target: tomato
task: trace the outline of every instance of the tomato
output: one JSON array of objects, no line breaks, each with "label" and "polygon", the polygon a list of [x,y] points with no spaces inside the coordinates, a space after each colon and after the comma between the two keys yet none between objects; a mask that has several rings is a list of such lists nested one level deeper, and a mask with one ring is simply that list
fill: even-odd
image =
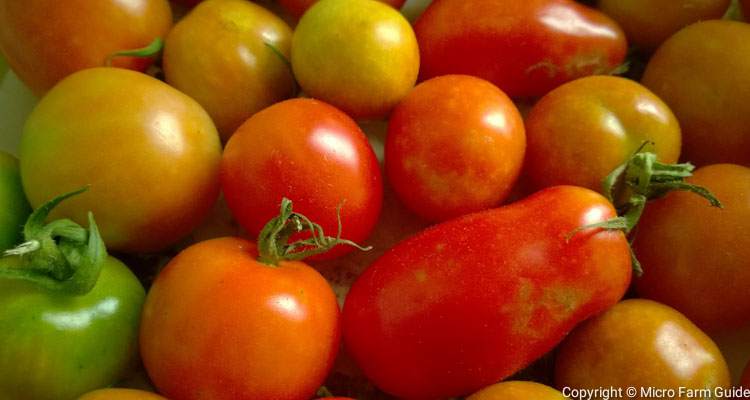
[{"label": "tomato", "polygon": [[750,364],[749,362],[743,371],[739,382],[742,387],[746,388],[750,388]]},{"label": "tomato", "polygon": [[221,149],[218,135],[208,115],[195,101],[160,81],[143,74],[118,68],[96,68],[78,72],[63,80],[42,99],[30,116],[25,126],[20,146],[21,174],[25,191],[32,205],[36,206],[53,195],[86,185],[92,185],[88,192],[61,205],[53,215],[84,222],[88,211],[93,211],[99,221],[104,239],[111,249],[130,252],[147,252],[160,250],[189,233],[210,210],[218,195]]},{"label": "tomato", "polygon": [[292,96],[294,89],[294,78],[284,59],[289,57],[292,31],[284,21],[259,5],[243,0],[210,0],[202,3],[177,24],[166,39],[163,64],[167,82],[197,100],[210,114],[225,141],[252,114],[272,104]]},{"label": "tomato", "polygon": [[[79,70],[103,65],[105,58],[115,52],[126,49],[133,49],[146,46],[156,38],[165,36],[172,24],[172,14],[167,0],[68,0],[64,1],[50,0],[1,0],[0,5],[0,48],[14,71],[37,95],[41,95],[63,78]],[[124,57],[113,60],[114,66],[144,71],[152,62],[152,58],[140,58]]]},{"label": "tomato", "polygon": [[77,400],[166,400],[165,398],[154,393],[131,389],[101,389],[86,394]]},{"label": "tomato", "polygon": [[295,76],[306,94],[332,104],[355,118],[367,119],[384,117],[413,87],[417,77],[419,66],[419,52],[413,31],[409,23],[398,11],[375,0],[321,0],[306,13],[297,26],[293,37],[291,62]]},{"label": "tomato", "polygon": [[[585,322],[574,330],[560,347],[556,357],[555,374],[556,386],[583,389],[636,387],[637,394],[627,398],[648,399],[661,396],[648,396],[643,394],[640,388],[654,388],[684,390],[671,398],[713,398],[715,388],[725,388],[730,386],[730,376],[725,360],[712,340],[689,320],[674,309],[650,300],[630,299],[619,303],[603,314]],[[710,390],[710,395],[688,395],[687,390]]]},{"label": "tomato", "polygon": [[516,107],[504,93],[487,81],[469,76],[452,75],[435,78],[420,84],[397,106],[390,119],[385,150],[385,165],[389,180],[402,201],[415,213],[428,220],[439,221],[496,206],[508,196],[520,171],[524,156],[525,140],[523,121]]},{"label": "tomato", "polygon": [[750,0],[739,0],[739,3],[741,7],[742,13],[745,17],[746,21],[750,15]]},{"label": "tomato", "polygon": [[2,52],[0,52],[0,81],[1,83],[8,69],[7,61],[5,59],[2,55]]},{"label": "tomato", "polygon": [[370,380],[381,389],[397,397],[431,399],[466,395],[511,375],[552,349],[576,324],[616,303],[627,290],[631,274],[630,254],[627,241],[621,232],[588,229],[570,236],[577,227],[615,217],[615,210],[604,197],[587,189],[570,186],[548,188],[508,206],[468,215],[436,225],[396,245],[369,267],[354,284],[346,299],[343,312],[343,329],[346,348]]},{"label": "tomato", "polygon": [[[254,115],[241,126],[226,145],[221,166],[221,178],[223,193],[232,212],[241,225],[252,235],[258,235],[265,223],[278,213],[278,207],[283,196],[291,199],[299,211],[321,225],[327,233],[334,234],[338,229],[337,210],[339,206],[342,225],[342,237],[361,243],[368,237],[378,219],[382,203],[382,180],[377,159],[365,136],[355,122],[339,110],[325,103],[310,99],[292,99],[274,105]],[[344,253],[347,249],[337,248],[323,256],[334,258]]]},{"label": "tomato", "polygon": [[660,99],[640,84],[623,78],[604,76],[582,78],[565,84],[548,93],[532,108],[526,120],[528,144],[525,173],[535,187],[544,187],[562,184],[580,185],[598,191],[602,190],[602,180],[615,168],[626,161],[646,142],[651,142],[643,149],[655,153],[660,161],[673,164],[679,158],[681,138],[679,124],[670,110]]},{"label": "tomato", "polygon": [[505,381],[487,387],[467,397],[467,400],[526,400],[530,399],[539,400],[564,400],[565,398],[562,393],[548,386],[534,382],[522,381]]},{"label": "tomato", "polygon": [[679,120],[683,135],[682,159],[701,165],[716,163],[733,163],[750,165],[750,88],[750,76],[739,72],[750,69],[750,26],[744,23],[724,20],[700,22],[681,30],[664,43],[651,58],[641,81],[667,103]]},{"label": "tomato", "polygon": [[237,238],[226,237],[198,243],[181,252],[157,277],[148,295],[143,315],[141,331],[141,354],[148,373],[159,390],[167,397],[184,400],[209,398],[213,400],[276,399],[310,399],[321,385],[332,365],[339,346],[339,310],[335,295],[326,281],[318,272],[300,261],[281,261],[272,266],[258,261],[260,251],[253,243]]},{"label": "tomato", "polygon": [[8,249],[20,243],[22,226],[31,212],[31,210],[23,191],[18,166],[18,160],[13,156],[0,150],[0,204],[2,204],[2,208],[0,208],[0,252]]},{"label": "tomato", "polygon": [[652,51],[672,35],[687,25],[703,20],[720,19],[729,7],[731,0],[707,0],[693,1],[677,0],[656,2],[648,0],[623,1],[613,0],[598,0],[598,8],[619,23],[625,32],[627,37],[632,44],[646,51]]},{"label": "tomato", "polygon": [[604,14],[570,0],[435,0],[415,23],[415,30],[419,44],[422,62],[420,80],[447,74],[468,74],[489,80],[512,97],[532,97],[541,96],[562,83],[587,75],[609,73],[623,62],[627,48],[623,33],[617,24]]},{"label": "tomato", "polygon": [[727,164],[720,164],[699,168],[688,181],[707,188],[723,203],[723,209],[712,207],[702,199],[688,193],[673,193],[648,205],[639,223],[634,245],[635,254],[643,265],[644,275],[636,281],[636,288],[640,295],[669,305],[677,309],[702,328],[711,331],[733,328],[750,323],[750,299],[746,296],[750,286],[750,214],[750,168]]},{"label": "tomato", "polygon": [[[277,0],[284,8],[286,10],[294,16],[298,18],[302,16],[308,8],[319,0]],[[378,0],[393,7],[397,9],[401,8],[406,1],[407,0]]]}]

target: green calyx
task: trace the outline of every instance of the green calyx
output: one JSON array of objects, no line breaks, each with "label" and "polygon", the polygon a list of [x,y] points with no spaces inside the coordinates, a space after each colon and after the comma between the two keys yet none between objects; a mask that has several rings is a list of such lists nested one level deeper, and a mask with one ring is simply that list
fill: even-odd
[{"label": "green calyx", "polygon": [[86,191],[86,187],[57,197],[35,210],[28,219],[23,230],[24,242],[15,248],[4,252],[6,257],[15,256],[17,261],[8,267],[0,267],[0,279],[16,279],[30,282],[50,290],[75,295],[87,294],[97,282],[102,265],[107,256],[106,249],[92,214],[88,213],[89,230],[68,219],[61,219],[45,224],[48,215],[62,201]]},{"label": "green calyx", "polygon": [[164,42],[162,38],[158,37],[145,47],[134,49],[120,50],[109,55],[105,58],[104,63],[105,66],[110,67],[114,59],[120,57],[139,57],[143,58],[156,56],[164,47]]},{"label": "green calyx", "polygon": [[[337,237],[326,236],[321,226],[311,221],[307,217],[292,210],[292,201],[284,197],[281,203],[279,215],[270,220],[261,231],[258,237],[259,261],[271,265],[277,265],[280,261],[291,260],[300,260],[314,255],[323,253],[340,244],[352,246],[367,252],[371,247],[363,247],[349,240],[341,238],[342,226],[340,216],[340,206],[337,211],[338,227]],[[309,238],[296,241],[289,243],[291,237],[307,230],[310,234]]]}]

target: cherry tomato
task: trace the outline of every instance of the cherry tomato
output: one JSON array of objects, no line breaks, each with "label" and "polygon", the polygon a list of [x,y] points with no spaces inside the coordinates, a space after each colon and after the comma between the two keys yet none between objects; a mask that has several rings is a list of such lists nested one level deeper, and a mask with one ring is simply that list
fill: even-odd
[{"label": "cherry tomato", "polygon": [[131,389],[100,389],[86,394],[77,400],[167,400],[167,399],[154,393]]},{"label": "cherry tomato", "polygon": [[[555,372],[556,386],[583,389],[636,387],[637,394],[627,398],[648,399],[662,397],[645,395],[640,388],[654,388],[682,390],[675,398],[713,398],[715,387],[724,388],[730,386],[730,377],[726,363],[718,348],[711,339],[682,314],[669,307],[653,301],[640,299],[630,299],[619,303],[603,314],[585,322],[574,330],[559,348],[556,359]],[[709,395],[688,395],[687,390],[709,390]]]},{"label": "cherry tomato", "polygon": [[565,400],[565,398],[562,393],[548,386],[534,382],[524,381],[505,381],[487,387],[467,397],[466,400]]},{"label": "cherry tomato", "polygon": [[428,220],[439,221],[497,206],[510,192],[520,171],[524,156],[525,140],[523,121],[516,107],[504,93],[487,81],[469,76],[452,75],[435,78],[420,84],[397,106],[390,119],[385,150],[385,165],[389,180],[402,201],[414,212]]},{"label": "cherry tomato", "polygon": [[210,114],[225,141],[251,114],[293,95],[294,79],[284,59],[289,57],[292,31],[284,21],[259,5],[243,0],[210,0],[202,3],[175,25],[166,40],[163,63],[167,82],[197,100]]},{"label": "cherry tomato", "polygon": [[[278,0],[282,7],[290,13],[297,18],[301,17],[305,12],[311,6],[319,0]],[[397,9],[401,8],[406,1],[407,0],[378,0],[393,7]]]},{"label": "cherry tomato", "polygon": [[[291,199],[298,211],[320,224],[328,234],[335,234],[338,229],[337,210],[339,206],[342,225],[342,237],[361,243],[368,237],[378,219],[382,202],[382,180],[377,159],[365,136],[355,122],[339,110],[320,101],[309,99],[292,99],[274,105],[256,114],[244,123],[227,143],[222,160],[221,175],[222,188],[230,209],[241,225],[253,235],[257,235],[268,220],[278,213],[278,207],[283,197]],[[335,258],[348,250],[343,247],[338,247],[322,257]]]},{"label": "cherry tomato", "polygon": [[601,12],[569,0],[435,0],[417,21],[415,27],[422,62],[420,78],[424,79],[447,74],[467,74],[487,79],[512,97],[531,97],[540,96],[567,81],[587,75],[609,73],[623,62],[627,48],[623,32],[615,22]]},{"label": "cherry tomato", "polygon": [[[167,0],[65,0],[30,0],[26,1],[2,0],[0,4],[0,47],[14,72],[39,96],[63,78],[79,70],[103,65],[106,58],[113,53],[122,50],[144,47],[159,37],[163,38],[172,25],[172,14]],[[152,62],[151,58],[118,57],[113,62],[114,66],[144,71]]]},{"label": "cherry tomato", "polygon": [[671,0],[667,1],[637,0],[622,1],[618,0],[598,0],[599,9],[617,21],[622,27],[631,43],[646,51],[653,51],[663,42],[672,35],[687,25],[703,20],[720,19],[728,9],[731,0]]},{"label": "cherry tomato", "polygon": [[0,204],[2,204],[2,208],[0,208],[0,253],[16,245],[21,243],[21,236],[22,226],[31,212],[31,210],[22,188],[18,165],[18,160],[13,156],[0,150]]},{"label": "cherry tomato", "polygon": [[626,291],[631,277],[630,253],[627,241],[621,232],[588,229],[571,236],[571,232],[584,225],[613,217],[616,211],[604,197],[587,189],[570,186],[548,188],[512,205],[465,216],[436,225],[394,246],[365,271],[352,286],[344,304],[343,325],[346,348],[370,380],[381,389],[397,397],[430,399],[466,395],[511,375],[552,349],[577,323],[614,305]]},{"label": "cherry tomato", "polygon": [[213,400],[278,399],[310,399],[322,383],[333,363],[339,344],[339,310],[335,295],[324,278],[312,268],[299,261],[283,261],[274,266],[258,262],[258,249],[254,244],[238,238],[221,238],[198,243],[180,252],[157,277],[147,297],[141,328],[141,354],[149,375],[160,392],[171,398],[185,400],[209,398]]},{"label": "cherry tomato", "polygon": [[679,121],[683,135],[682,159],[701,165],[716,163],[733,163],[750,165],[750,88],[750,76],[740,72],[750,69],[750,25],[740,22],[722,20],[700,22],[683,29],[666,41],[656,52],[647,65],[642,82],[669,105]]},{"label": "cherry tomato", "polygon": [[194,100],[162,82],[141,73],[117,68],[95,68],[78,72],[63,80],[42,99],[30,116],[24,129],[20,149],[20,163],[22,182],[30,203],[36,207],[55,195],[90,184],[89,191],[59,206],[52,216],[70,218],[80,223],[85,223],[89,210],[95,214],[104,239],[111,249],[130,252],[146,252],[160,250],[188,234],[209,212],[219,193],[219,169],[221,154],[219,137],[208,115]]},{"label": "cherry tomato", "polygon": [[306,94],[330,103],[355,118],[378,118],[386,116],[390,111],[413,87],[417,77],[419,66],[419,52],[415,36],[410,24],[399,12],[384,4],[374,0],[322,0],[314,5],[302,18],[296,28],[293,39],[291,63],[297,80]]},{"label": "cherry tomato", "polygon": [[598,191],[602,190],[602,180],[614,169],[627,160],[646,142],[645,150],[655,152],[661,162],[674,164],[679,158],[681,138],[679,124],[669,108],[661,100],[642,85],[624,78],[604,76],[596,76],[578,79],[560,86],[546,95],[533,107],[526,120],[528,144],[525,172],[535,187],[544,187],[562,184],[580,185]]},{"label": "cherry tomato", "polygon": [[724,204],[722,209],[712,207],[704,200],[690,193],[677,192],[648,204],[639,224],[633,250],[643,266],[644,274],[635,284],[639,295],[670,305],[683,313],[700,327],[711,331],[736,327],[750,323],[750,298],[746,295],[750,289],[750,174],[750,168],[728,164],[720,164],[699,168],[688,181],[707,188]]}]

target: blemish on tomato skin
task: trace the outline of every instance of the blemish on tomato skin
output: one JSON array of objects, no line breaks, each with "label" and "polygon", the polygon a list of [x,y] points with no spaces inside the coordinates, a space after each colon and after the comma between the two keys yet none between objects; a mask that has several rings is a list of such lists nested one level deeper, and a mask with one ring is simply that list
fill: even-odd
[{"label": "blemish on tomato skin", "polygon": [[422,283],[426,281],[427,279],[427,273],[426,271],[422,269],[419,269],[414,271],[414,275],[417,281],[417,282]]}]

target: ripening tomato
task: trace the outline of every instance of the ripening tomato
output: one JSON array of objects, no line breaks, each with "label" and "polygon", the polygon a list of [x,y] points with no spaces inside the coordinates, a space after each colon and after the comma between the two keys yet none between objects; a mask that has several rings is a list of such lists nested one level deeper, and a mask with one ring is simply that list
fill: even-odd
[{"label": "ripening tomato", "polygon": [[142,358],[149,375],[160,392],[170,398],[184,400],[310,399],[322,383],[333,364],[339,345],[339,310],[335,295],[326,281],[317,271],[300,261],[260,262],[258,246],[243,239],[228,237],[201,242],[188,248],[175,257],[157,277],[148,294],[143,313],[140,338]]},{"label": "ripening tomato", "polygon": [[750,323],[750,299],[747,295],[750,290],[750,199],[750,168],[728,164],[719,164],[699,168],[687,181],[707,188],[723,203],[723,208],[712,207],[704,200],[690,193],[676,192],[648,204],[639,222],[633,250],[643,266],[644,275],[636,281],[637,292],[642,296],[670,305],[681,312],[703,329],[713,331],[737,327]]},{"label": "ripening tomato", "polygon": [[[625,388],[634,387],[638,389],[636,396],[628,396],[634,399],[650,399],[654,397],[641,395],[640,388],[655,388],[693,390],[723,388],[729,387],[730,379],[728,367],[716,344],[687,318],[672,308],[650,300],[630,299],[616,305],[603,314],[585,322],[574,330],[558,349],[555,368],[555,384],[559,388],[595,389],[605,387]],[[705,396],[691,396],[684,393],[674,397],[681,399],[696,398]]]},{"label": "ripening tomato", "polygon": [[20,145],[20,166],[23,185],[30,202],[35,207],[57,194],[90,185],[89,191],[59,206],[52,216],[70,218],[80,223],[85,223],[89,210],[95,214],[104,239],[110,249],[131,252],[147,252],[160,250],[185,236],[207,215],[219,194],[219,171],[221,148],[218,135],[210,118],[197,102],[164,83],[144,74],[120,68],[95,68],[77,72],[60,82],[39,102],[26,123]]},{"label": "ripening tomato", "polygon": [[624,34],[616,23],[601,12],[570,0],[435,0],[415,23],[415,30],[420,49],[422,64],[420,80],[447,74],[467,74],[487,79],[512,97],[532,97],[541,96],[562,83],[587,75],[609,73],[623,62],[627,49]]},{"label": "ripening tomato", "polygon": [[315,4],[302,18],[296,28],[293,39],[291,61],[295,76],[305,93],[334,105],[355,118],[369,119],[384,117],[412,88],[416,81],[419,68],[419,51],[414,33],[408,21],[395,9],[375,0],[322,0]]},{"label": "ripening tomato", "polygon": [[566,400],[562,393],[548,386],[534,382],[524,381],[505,381],[487,387],[467,397],[466,400],[560,400]]},{"label": "ripening tomato", "polygon": [[750,25],[741,22],[720,20],[696,23],[678,32],[660,46],[650,60],[641,81],[669,105],[679,121],[683,136],[682,156],[684,160],[703,165],[714,163],[736,163],[750,166],[750,75],[741,72],[750,70]]},{"label": "ripening tomato", "polygon": [[[155,39],[166,35],[172,24],[172,14],[167,0],[64,0],[1,0],[0,5],[0,47],[13,71],[39,96],[63,78],[79,70],[103,65],[107,57],[117,51],[144,47]],[[152,62],[151,58],[119,57],[112,62],[114,66],[144,71]]]},{"label": "ripening tomato", "polygon": [[686,26],[702,20],[717,19],[721,18],[727,10],[730,4],[731,0],[669,0],[665,1],[641,0],[598,0],[598,8],[618,22],[625,32],[627,37],[632,44],[646,51],[653,51],[663,42],[672,35]]},{"label": "ripening tomato", "polygon": [[[282,7],[294,16],[298,18],[302,16],[308,8],[319,0],[278,0]],[[393,7],[397,9],[401,8],[406,1],[407,0],[378,0]]]},{"label": "ripening tomato", "polygon": [[620,299],[629,285],[631,273],[630,251],[623,232],[586,229],[571,236],[572,232],[581,226],[609,219],[616,215],[614,208],[603,196],[582,187],[560,186],[546,189],[510,205],[465,216],[436,225],[396,245],[371,265],[355,282],[345,301],[343,316],[344,339],[348,352],[376,386],[395,396],[405,398],[435,399],[467,395],[511,375],[552,349],[579,322],[610,307]]},{"label": "ripening tomato", "polygon": [[292,32],[285,22],[265,8],[245,0],[209,0],[202,3],[175,25],[166,38],[163,63],[166,79],[168,83],[197,100],[211,116],[224,141],[248,118],[257,111],[293,95],[294,89],[294,78],[284,58],[289,58]]},{"label": "ripening tomato", "polygon": [[667,105],[645,87],[628,79],[608,76],[592,76],[569,82],[551,91],[535,104],[526,119],[528,146],[524,172],[535,187],[544,187],[562,184],[571,184],[601,191],[603,179],[614,169],[629,159],[645,142],[649,142],[643,150],[654,152],[662,163],[675,163],[679,158],[681,139],[679,124]]},{"label": "ripening tomato", "polygon": [[390,118],[385,148],[385,165],[389,181],[401,200],[415,213],[428,220],[439,221],[497,206],[508,196],[520,171],[524,156],[525,140],[523,120],[513,102],[499,89],[487,81],[470,76],[452,75],[435,78],[420,84],[397,106]]},{"label": "ripening tomato", "polygon": [[[278,213],[278,207],[283,197],[291,199],[298,211],[321,225],[328,234],[335,235],[339,227],[337,212],[339,206],[342,225],[342,237],[361,243],[368,237],[378,219],[382,203],[382,179],[377,159],[367,139],[355,122],[345,114],[328,104],[312,99],[292,99],[274,105],[256,114],[245,122],[231,138],[225,147],[221,169],[222,189],[230,209],[241,225],[252,235],[258,235],[266,222]],[[339,247],[321,256],[325,258],[333,258],[343,254],[348,249]]]},{"label": "ripening tomato", "polygon": [[154,393],[131,389],[123,389],[119,388],[117,389],[102,389],[87,393],[87,394],[77,399],[79,400],[167,400],[167,399]]}]

